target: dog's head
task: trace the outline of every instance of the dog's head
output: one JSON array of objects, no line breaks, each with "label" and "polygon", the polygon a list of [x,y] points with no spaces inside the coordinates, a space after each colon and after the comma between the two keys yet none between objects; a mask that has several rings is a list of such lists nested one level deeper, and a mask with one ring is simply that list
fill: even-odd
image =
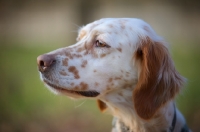
[{"label": "dog's head", "polygon": [[[150,119],[160,107],[165,104],[168,100],[173,99],[175,95],[179,92],[183,79],[175,69],[172,61],[169,55],[167,47],[160,37],[154,32],[148,24],[141,20],[137,19],[130,19],[126,18],[122,19],[108,19],[102,19],[89,24],[81,28],[78,35],[76,44],[68,47],[58,49],[38,57],[37,60],[41,78],[48,87],[56,93],[60,93],[75,98],[79,98],[86,97],[100,99],[110,93],[117,91],[122,91],[125,89],[131,89],[134,105],[137,113],[142,119]],[[99,106],[102,111],[106,108],[106,104],[99,100]]]}]

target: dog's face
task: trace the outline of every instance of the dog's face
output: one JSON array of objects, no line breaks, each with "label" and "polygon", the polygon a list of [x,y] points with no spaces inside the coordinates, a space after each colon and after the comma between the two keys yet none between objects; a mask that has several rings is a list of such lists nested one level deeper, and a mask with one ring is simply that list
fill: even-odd
[{"label": "dog's face", "polygon": [[[103,95],[113,90],[132,86],[136,82],[137,78],[137,69],[134,63],[134,52],[133,52],[137,45],[139,38],[139,36],[133,31],[137,31],[137,26],[132,25],[131,21],[124,19],[120,20],[116,19],[101,19],[103,20],[96,21],[80,29],[79,34],[77,39],[77,43],[71,46],[59,49],[46,54],[44,55],[49,57],[52,64],[49,66],[39,66],[41,78],[50,89],[57,93],[62,93],[74,98],[83,97],[95,97]],[[38,57],[39,64],[44,63],[45,65],[45,60],[40,60],[42,56]],[[45,71],[41,68],[46,68]]]},{"label": "dog's face", "polygon": [[[101,99],[105,97],[109,94],[113,94],[110,100],[118,101],[125,100],[124,98],[128,95],[132,98],[131,102],[133,103],[137,113],[141,118],[148,119],[152,117],[161,106],[171,99],[178,93],[184,79],[177,72],[169,55],[168,50],[164,43],[148,24],[141,20],[137,19],[132,19],[124,18],[122,19],[102,19],[87,25],[80,29],[76,44],[68,47],[58,49],[49,53],[39,56],[37,60],[41,78],[50,89],[56,93],[60,93],[75,98],[80,98],[87,97]],[[104,109],[104,104],[100,103],[100,109]],[[121,95],[120,100],[117,96],[117,94]],[[119,91],[123,91],[120,94]]]},{"label": "dog's face", "polygon": [[137,78],[137,69],[133,69],[134,65],[133,52],[138,42],[138,37],[136,33],[134,35],[134,29],[137,26],[132,25],[131,22],[124,19],[120,20],[106,19],[96,21],[80,29],[76,44],[47,53],[48,57],[50,55],[53,62],[51,66],[47,67],[47,70],[41,70],[40,74],[43,81],[49,86],[57,93],[63,93],[69,96],[74,97],[94,97],[103,95],[112,90],[121,88],[125,86],[132,85]]}]

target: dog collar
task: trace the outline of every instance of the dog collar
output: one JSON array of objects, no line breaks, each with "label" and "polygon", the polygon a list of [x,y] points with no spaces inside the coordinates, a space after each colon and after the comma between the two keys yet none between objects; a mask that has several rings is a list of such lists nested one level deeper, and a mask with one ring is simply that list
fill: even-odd
[{"label": "dog collar", "polygon": [[171,132],[173,132],[175,128],[176,122],[176,112],[175,103],[174,105],[174,114],[171,126],[170,131]]},{"label": "dog collar", "polygon": [[[176,123],[176,117],[177,119],[176,115],[176,111],[175,104],[174,105],[174,115],[171,126],[170,131],[170,132],[174,132],[175,127]],[[182,128],[180,132],[189,132],[189,129],[187,125],[185,124]]]}]

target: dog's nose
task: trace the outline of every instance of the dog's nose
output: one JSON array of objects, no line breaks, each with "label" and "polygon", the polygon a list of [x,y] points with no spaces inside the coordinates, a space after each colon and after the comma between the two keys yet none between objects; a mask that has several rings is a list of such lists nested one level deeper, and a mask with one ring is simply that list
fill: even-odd
[{"label": "dog's nose", "polygon": [[40,72],[45,72],[46,71],[56,62],[54,56],[52,55],[44,54],[42,55],[41,55],[37,57],[37,61],[38,67]]}]

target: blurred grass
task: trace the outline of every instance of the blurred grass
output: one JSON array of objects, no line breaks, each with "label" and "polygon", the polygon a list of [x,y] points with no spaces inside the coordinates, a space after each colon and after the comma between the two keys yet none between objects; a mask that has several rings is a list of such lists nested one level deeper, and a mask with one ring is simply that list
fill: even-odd
[{"label": "blurred grass", "polygon": [[[73,132],[94,132],[110,131],[111,127],[111,116],[105,114],[101,114],[98,109],[95,101],[85,100],[77,101],[73,101],[64,96],[55,96],[46,89],[40,80],[36,64],[36,57],[41,54],[48,52],[59,47],[48,46],[44,47],[30,46],[13,46],[17,44],[10,44],[8,45],[0,46],[0,93],[0,132],[36,132],[62,132],[66,131]],[[190,127],[194,131],[200,131],[200,127],[198,124],[200,117],[200,95],[199,97],[200,89],[200,70],[198,70],[200,67],[200,46],[194,42],[189,44],[176,44],[171,47],[172,54],[176,67],[180,73],[188,79],[185,89],[177,99],[178,106],[185,116]]]}]

